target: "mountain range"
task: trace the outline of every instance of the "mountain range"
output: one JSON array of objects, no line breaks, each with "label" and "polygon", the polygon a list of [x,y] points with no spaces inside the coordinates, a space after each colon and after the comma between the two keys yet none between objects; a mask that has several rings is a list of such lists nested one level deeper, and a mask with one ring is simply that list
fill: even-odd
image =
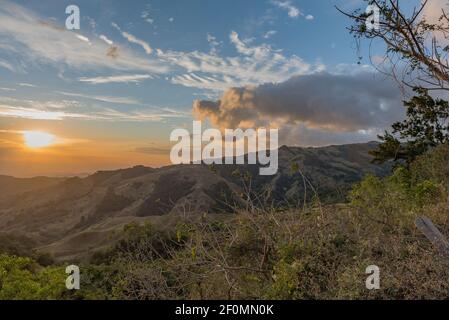
[{"label": "mountain range", "polygon": [[128,223],[149,221],[153,224],[165,225],[180,215],[190,216],[231,214],[236,207],[243,205],[242,199],[249,195],[257,200],[258,205],[268,204],[280,207],[296,206],[314,198],[324,203],[344,201],[348,191],[353,184],[369,173],[379,176],[386,176],[392,168],[388,165],[376,165],[371,163],[371,157],[368,152],[376,147],[375,141],[370,143],[310,148],[291,147],[283,146],[279,149],[279,170],[275,176],[259,176],[259,165],[177,165],[155,168],[141,166],[111,171],[100,171],[86,177],[54,178],[41,177],[22,179],[0,175],[0,239],[19,239],[20,244],[26,243],[33,249],[52,254],[56,259],[68,260],[86,256],[101,248],[108,246],[118,237],[118,232]]}]

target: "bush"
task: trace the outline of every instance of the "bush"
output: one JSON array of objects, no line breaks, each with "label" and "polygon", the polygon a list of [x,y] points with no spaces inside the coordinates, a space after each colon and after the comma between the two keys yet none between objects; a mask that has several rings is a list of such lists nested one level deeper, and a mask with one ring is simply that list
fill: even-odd
[{"label": "bush", "polygon": [[[414,225],[415,216],[426,214],[444,234],[449,228],[448,169],[444,159],[449,159],[449,147],[442,146],[418,158],[409,168],[397,167],[390,177],[382,179],[370,175],[354,186],[349,203],[322,207],[312,202],[309,207],[277,211],[273,208],[251,211],[237,210],[237,214],[221,219],[205,216],[195,220],[179,217],[173,226],[156,227],[150,224],[130,224],[125,227],[121,239],[112,248],[96,256],[90,264],[82,266],[81,290],[69,294],[65,288],[65,271],[57,266],[42,267],[32,259],[0,254],[0,299],[268,299],[449,299],[449,259],[442,257]],[[365,289],[366,267],[375,264],[381,269],[381,289],[372,291]]]},{"label": "bush", "polygon": [[65,274],[64,269],[55,267],[49,268],[41,268],[36,262],[29,258],[18,257],[2,254],[0,257],[0,299],[59,299],[63,298],[63,294],[67,291],[65,287]]}]

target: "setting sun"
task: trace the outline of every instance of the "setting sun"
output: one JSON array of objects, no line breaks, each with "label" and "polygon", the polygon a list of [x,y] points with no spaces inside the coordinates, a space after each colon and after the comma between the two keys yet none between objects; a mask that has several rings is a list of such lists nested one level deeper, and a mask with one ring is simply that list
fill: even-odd
[{"label": "setting sun", "polygon": [[55,136],[51,134],[45,132],[37,131],[24,131],[23,134],[25,145],[30,148],[43,148],[49,146],[53,144],[55,140]]}]

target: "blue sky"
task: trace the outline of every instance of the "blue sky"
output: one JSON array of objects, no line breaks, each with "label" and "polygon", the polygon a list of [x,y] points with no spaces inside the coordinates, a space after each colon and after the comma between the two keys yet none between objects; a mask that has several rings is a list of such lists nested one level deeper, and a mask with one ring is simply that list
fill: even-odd
[{"label": "blue sky", "polygon": [[[357,7],[345,5],[345,1],[295,1],[290,4],[298,8],[302,14],[314,16],[313,20],[308,20],[302,15],[290,17],[287,9],[282,9],[270,1],[259,0],[237,1],[192,1],[76,1],[81,11],[81,30],[76,32],[98,42],[98,36],[104,35],[118,45],[126,47],[145,59],[145,51],[141,46],[129,42],[110,24],[115,23],[122,30],[149,44],[153,50],[175,51],[179,54],[195,52],[209,53],[212,48],[208,38],[214,37],[217,44],[217,55],[224,58],[242,56],[230,40],[230,32],[236,32],[241,41],[247,41],[249,46],[269,45],[274,50],[282,50],[281,54],[288,60],[296,56],[311,65],[322,64],[331,69],[339,64],[351,64],[357,62],[357,56],[352,38],[345,29],[348,21],[335,10],[334,5],[338,4],[344,7]],[[202,95],[209,96],[212,91],[199,88],[192,88],[174,83],[174,77],[189,73],[185,68],[171,65],[171,71],[158,74],[137,69],[126,72],[99,67],[85,70],[47,61],[27,67],[24,73],[9,72],[7,77],[0,81],[3,87],[15,82],[22,83],[36,83],[54,88],[78,90],[86,93],[125,94],[148,101],[158,106],[182,108],[188,110],[191,106],[191,99]],[[65,11],[66,6],[75,2],[68,1],[43,0],[45,1],[14,1],[39,17],[63,26],[66,18]],[[108,84],[92,86],[75,80],[84,77],[90,77],[128,74],[149,74],[158,78],[142,81],[137,85],[116,86]],[[0,53],[1,58],[14,64],[15,58]],[[264,78],[260,76],[259,81],[264,82]]]},{"label": "blue sky", "polygon": [[[325,73],[332,77],[339,75],[350,76],[362,73],[374,73],[366,56],[359,66],[354,40],[347,30],[348,20],[335,10],[335,5],[347,10],[364,7],[363,1],[252,0],[210,1],[201,0],[141,1],[58,1],[52,0],[30,1],[12,1],[6,0],[0,6],[0,141],[20,141],[13,136],[25,130],[39,130],[50,132],[65,141],[82,142],[115,148],[114,161],[99,161],[97,166],[114,167],[130,165],[132,161],[152,165],[162,165],[165,160],[152,154],[139,154],[134,150],[152,150],[156,153],[167,147],[169,134],[173,128],[191,125],[191,121],[199,114],[192,114],[192,106],[195,100],[216,101],[232,87],[259,86],[265,84],[282,84],[292,77]],[[318,145],[372,140],[376,133],[376,126],[364,128],[330,124],[315,118],[294,120],[302,137],[285,139],[285,143],[303,145]],[[81,30],[69,31],[64,29],[66,17],[65,7],[75,3],[81,10]],[[5,174],[15,168],[14,158],[3,156]],[[382,47],[375,44],[372,49],[372,56],[382,55]],[[92,170],[93,167],[79,168],[74,165],[69,171]],[[5,150],[14,149],[11,142]],[[202,109],[197,109],[202,117]]]}]

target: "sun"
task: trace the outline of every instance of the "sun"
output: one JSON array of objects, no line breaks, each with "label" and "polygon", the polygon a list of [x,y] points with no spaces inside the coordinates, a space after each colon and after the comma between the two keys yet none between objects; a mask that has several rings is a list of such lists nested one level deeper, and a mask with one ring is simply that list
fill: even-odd
[{"label": "sun", "polygon": [[24,131],[23,134],[25,145],[30,148],[34,149],[47,147],[51,145],[55,142],[55,136],[51,134],[45,132],[39,131]]}]

